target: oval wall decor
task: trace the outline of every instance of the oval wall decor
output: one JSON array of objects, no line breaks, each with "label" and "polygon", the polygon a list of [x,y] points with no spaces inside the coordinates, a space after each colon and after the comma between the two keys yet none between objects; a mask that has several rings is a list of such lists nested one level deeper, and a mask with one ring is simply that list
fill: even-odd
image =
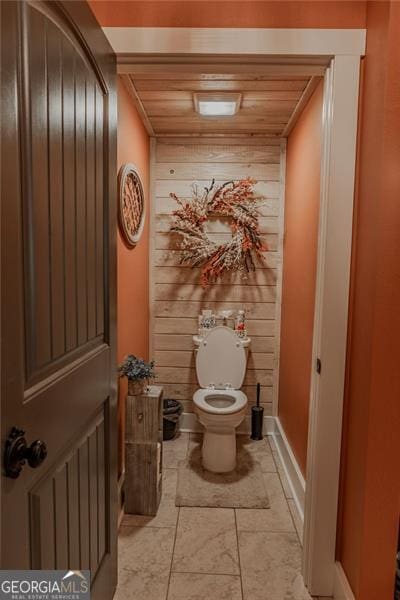
[{"label": "oval wall decor", "polygon": [[119,223],[122,234],[127,245],[131,247],[135,246],[139,240],[143,230],[145,214],[144,192],[142,182],[135,164],[127,163],[121,166],[118,176],[119,192]]}]

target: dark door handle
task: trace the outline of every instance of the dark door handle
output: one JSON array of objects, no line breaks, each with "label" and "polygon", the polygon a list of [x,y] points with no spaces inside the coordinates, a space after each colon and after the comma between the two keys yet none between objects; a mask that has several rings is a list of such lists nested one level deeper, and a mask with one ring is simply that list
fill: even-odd
[{"label": "dark door handle", "polygon": [[27,461],[30,467],[35,468],[41,465],[47,456],[47,448],[45,443],[40,440],[35,440],[29,447],[27,444],[24,431],[17,428],[13,427],[5,443],[4,460],[4,469],[6,477],[15,478],[19,476],[23,467]]}]

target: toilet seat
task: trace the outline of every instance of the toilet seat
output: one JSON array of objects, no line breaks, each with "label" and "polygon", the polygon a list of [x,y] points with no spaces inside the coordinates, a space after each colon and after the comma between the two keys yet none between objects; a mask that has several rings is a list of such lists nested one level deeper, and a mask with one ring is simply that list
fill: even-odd
[{"label": "toilet seat", "polygon": [[211,330],[202,341],[198,348],[196,355],[196,372],[199,383],[202,388],[214,388],[223,390],[230,389],[239,390],[243,383],[245,377],[247,357],[246,352],[237,336],[233,330],[225,326],[217,326]]},{"label": "toilet seat", "polygon": [[[217,415],[225,415],[237,413],[246,407],[247,403],[247,396],[239,390],[227,389],[222,389],[203,388],[198,390],[194,393],[193,400],[194,403],[197,408],[207,413]],[[225,399],[230,403],[226,406],[223,406],[224,402],[223,401]],[[215,404],[209,402],[213,399],[215,399]],[[220,399],[222,401],[218,407],[219,401]]]}]

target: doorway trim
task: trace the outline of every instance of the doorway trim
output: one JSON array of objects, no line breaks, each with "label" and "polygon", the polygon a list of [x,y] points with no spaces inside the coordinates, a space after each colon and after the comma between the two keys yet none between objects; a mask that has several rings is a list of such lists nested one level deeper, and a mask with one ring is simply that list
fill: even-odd
[{"label": "doorway trim", "polygon": [[[323,133],[318,254],[310,400],[310,416],[304,528],[303,571],[304,581],[312,595],[332,596],[334,592],[335,558],[346,350],[355,175],[360,60],[365,52],[365,30],[305,29],[132,28],[105,27],[104,31],[118,56],[119,73],[129,73],[131,68],[153,69],[155,64],[177,69],[184,63],[213,63],[216,69],[223,64],[228,68],[249,69],[249,63],[269,66],[271,73],[284,69],[293,74],[304,72],[317,75],[323,70],[325,79],[322,123]],[[321,361],[322,369],[319,375],[314,366],[318,357]]]},{"label": "doorway trim", "polygon": [[[310,408],[305,501],[303,572],[305,583],[313,594],[323,596],[333,596],[334,584],[339,486],[348,319],[355,174],[359,87],[360,56],[334,56],[325,74],[322,125],[321,185],[316,289],[310,395]],[[317,373],[316,360],[321,359],[321,373]]]},{"label": "doorway trim", "polygon": [[364,55],[366,29],[318,29],[308,28],[298,29],[268,28],[214,28],[128,27],[103,27],[104,32],[118,56],[125,55],[150,55],[154,58],[169,54],[175,56],[214,55],[235,56],[286,56],[317,57],[347,55]]}]

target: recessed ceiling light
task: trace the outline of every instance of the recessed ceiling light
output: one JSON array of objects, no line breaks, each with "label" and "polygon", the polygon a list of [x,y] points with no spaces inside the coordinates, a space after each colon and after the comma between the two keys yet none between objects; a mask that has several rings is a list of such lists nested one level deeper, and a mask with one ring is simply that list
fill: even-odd
[{"label": "recessed ceiling light", "polygon": [[226,101],[204,100],[199,102],[199,113],[203,116],[231,116],[235,114],[237,110],[236,102]]},{"label": "recessed ceiling light", "polygon": [[194,103],[196,111],[202,116],[207,117],[223,117],[235,115],[239,110],[241,99],[241,93],[233,94],[211,93],[196,93],[194,96]]}]

